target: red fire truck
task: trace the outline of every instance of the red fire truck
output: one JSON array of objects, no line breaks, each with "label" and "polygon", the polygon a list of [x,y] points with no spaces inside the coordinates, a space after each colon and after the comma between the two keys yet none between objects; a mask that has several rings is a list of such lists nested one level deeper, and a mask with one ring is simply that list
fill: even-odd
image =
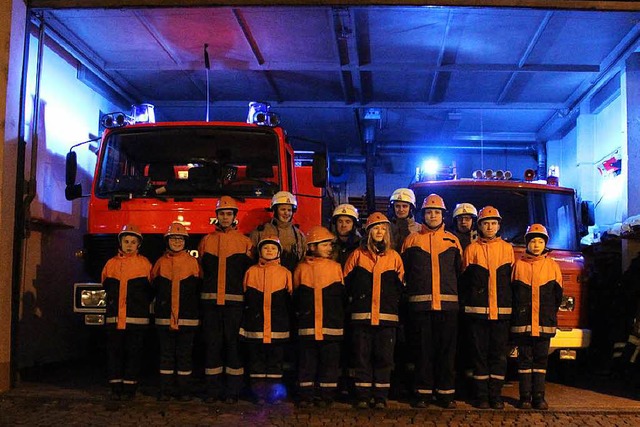
[{"label": "red fire truck", "polygon": [[[117,253],[117,234],[125,224],[132,223],[139,226],[144,236],[141,252],[153,262],[160,257],[165,249],[163,235],[172,221],[179,221],[186,226],[190,235],[186,246],[195,250],[202,236],[214,230],[215,205],[220,196],[227,195],[237,199],[239,230],[246,233],[270,219],[269,207],[272,196],[280,190],[290,191],[298,197],[298,209],[294,219],[303,231],[321,222],[322,194],[326,179],[326,157],[322,154],[297,158],[282,129],[273,114],[265,110],[254,113],[252,123],[214,122],[136,123],[134,119],[122,113],[113,113],[102,119],[107,127],[101,139],[88,209],[88,228],[80,254],[91,282],[74,284],[74,311],[85,314],[85,324],[100,325],[104,320],[104,292],[99,282],[102,269],[107,260]],[[76,182],[77,161],[75,152],[71,150],[67,157],[66,197],[70,200],[81,196],[82,189]]]},{"label": "red fire truck", "polygon": [[[445,218],[445,224],[452,224],[451,212],[457,203],[470,202],[479,209],[487,205],[492,205],[500,211],[503,217],[500,233],[502,238],[514,245],[516,256],[522,255],[525,250],[524,235],[528,225],[535,223],[544,224],[551,235],[547,246],[551,249],[550,256],[559,263],[563,274],[564,292],[563,300],[558,317],[558,332],[551,342],[551,351],[560,350],[560,359],[576,359],[576,350],[588,347],[591,339],[591,332],[587,327],[587,285],[584,270],[584,259],[580,251],[580,235],[582,226],[593,225],[591,212],[587,202],[578,205],[574,189],[549,184],[557,183],[557,179],[533,182],[534,171],[527,170],[524,181],[509,179],[511,173],[475,172],[476,179],[418,180],[410,185],[419,201],[431,193],[435,193],[444,198],[447,207],[451,207],[448,212],[450,218]],[[582,212],[579,221],[578,211]]]}]

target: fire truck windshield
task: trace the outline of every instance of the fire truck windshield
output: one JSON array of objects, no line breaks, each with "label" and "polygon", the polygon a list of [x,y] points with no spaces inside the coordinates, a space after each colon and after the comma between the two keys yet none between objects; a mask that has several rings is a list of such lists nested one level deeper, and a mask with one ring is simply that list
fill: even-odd
[{"label": "fire truck windshield", "polygon": [[215,197],[224,194],[236,197],[271,198],[280,188],[280,175],[279,148],[277,135],[270,128],[207,126],[152,126],[139,128],[127,127],[112,131],[103,143],[102,154],[95,191],[97,197],[111,197],[121,194],[126,194],[132,197]]},{"label": "fire truck windshield", "polygon": [[500,233],[502,238],[516,245],[525,246],[524,235],[528,225],[535,223],[540,223],[545,225],[550,235],[548,245],[549,249],[579,251],[579,239],[574,198],[570,192],[557,192],[518,188],[475,188],[471,186],[435,186],[413,188],[419,201],[423,200],[429,193],[436,193],[443,197],[448,210],[445,214],[445,225],[452,230],[453,224],[451,216],[453,209],[457,203],[466,202],[471,203],[479,209],[488,205],[496,207],[503,218]]}]

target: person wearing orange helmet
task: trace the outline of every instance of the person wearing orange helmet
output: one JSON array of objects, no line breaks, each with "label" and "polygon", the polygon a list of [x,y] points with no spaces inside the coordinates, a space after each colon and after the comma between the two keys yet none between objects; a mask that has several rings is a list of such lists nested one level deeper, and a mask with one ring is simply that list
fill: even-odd
[{"label": "person wearing orange helmet", "polygon": [[259,262],[248,269],[245,275],[243,285],[245,292],[245,304],[240,333],[241,339],[246,343],[251,390],[256,404],[262,405],[267,401],[272,404],[278,404],[287,395],[281,382],[283,375],[284,345],[290,338],[290,296],[293,290],[293,284],[291,272],[280,264],[282,246],[277,235],[265,235],[258,243]]},{"label": "person wearing orange helmet", "polygon": [[273,213],[273,218],[268,222],[259,226],[251,232],[250,237],[256,248],[258,243],[264,236],[276,235],[279,239],[282,247],[281,264],[293,273],[297,264],[304,256],[306,252],[306,243],[305,236],[293,222],[293,218],[298,206],[297,198],[291,193],[287,191],[279,191],[272,197],[271,204],[271,210]]},{"label": "person wearing orange helmet", "polygon": [[361,236],[358,231],[359,215],[357,208],[350,204],[340,204],[334,209],[331,220],[331,226],[337,237],[334,244],[333,258],[343,267],[348,257],[360,244]]},{"label": "person wearing orange helmet", "polygon": [[420,232],[410,234],[405,241],[401,251],[406,273],[406,290],[410,329],[414,335],[409,341],[415,344],[415,407],[426,407],[435,396],[440,405],[446,408],[455,408],[455,363],[458,317],[458,277],[461,271],[462,251],[457,237],[444,229],[443,217],[446,207],[442,198],[436,194],[431,194],[424,199],[421,210],[424,223]]},{"label": "person wearing orange helmet", "polygon": [[190,382],[192,370],[193,344],[196,330],[200,323],[198,308],[201,282],[198,261],[186,249],[187,230],[181,222],[172,222],[165,235],[167,250],[163,256],[157,260],[152,271],[152,283],[155,293],[154,313],[160,348],[160,392],[157,400],[166,401],[170,399],[174,376],[177,375],[178,401],[191,401]]},{"label": "person wearing orange helmet", "polygon": [[514,261],[513,247],[498,236],[502,219],[498,210],[492,206],[486,206],[478,212],[478,229],[480,237],[464,249],[463,260],[464,271],[460,283],[460,293],[469,328],[475,389],[476,407],[483,409],[503,409],[504,405],[501,395],[507,369],[507,359],[510,317],[512,312],[511,274]]},{"label": "person wearing orange helmet", "polygon": [[331,258],[335,236],[323,226],[313,226],[307,234],[308,254],[302,262],[298,264],[293,276],[294,300],[298,332],[298,369],[299,407],[311,406],[314,399],[314,389],[316,385],[319,392],[316,401],[319,406],[329,406],[332,402],[337,388],[340,371],[340,352],[344,329],[344,286],[341,265]]},{"label": "person wearing orange helmet", "polygon": [[352,365],[354,369],[356,408],[364,409],[369,407],[371,398],[374,398],[374,407],[383,409],[387,406],[396,337],[396,329],[399,324],[399,303],[404,286],[404,268],[399,254],[391,248],[389,221],[385,215],[376,211],[368,217],[365,227],[367,234],[362,245],[351,254],[343,268],[348,299],[348,310],[350,323],[352,344]]},{"label": "person wearing orange helmet", "polygon": [[411,233],[420,231],[421,225],[415,221],[414,216],[416,209],[416,197],[412,189],[406,188],[398,188],[391,194],[389,202],[390,224],[390,230],[392,242],[392,248],[397,251],[400,251],[403,243],[407,236]]},{"label": "person wearing orange helmet", "polygon": [[203,237],[198,248],[203,283],[200,296],[202,304],[202,333],[205,346],[205,373],[207,385],[205,402],[212,403],[219,399],[231,404],[236,403],[241,390],[244,371],[239,350],[239,332],[244,300],[243,280],[245,272],[253,262],[253,246],[251,240],[236,229],[238,208],[236,201],[231,196],[221,196],[216,206],[215,231]]},{"label": "person wearing orange helmet", "polygon": [[546,247],[549,237],[546,227],[541,224],[531,224],[525,233],[526,252],[514,265],[512,279],[514,312],[512,316],[511,330],[518,348],[519,401],[517,406],[522,409],[548,410],[548,404],[545,399],[545,380],[550,340],[556,334],[557,320],[557,313],[562,300],[562,274],[558,263],[546,255],[549,251]]},{"label": "person wearing orange helmet", "polygon": [[152,295],[150,280],[152,266],[147,258],[138,253],[143,237],[138,227],[133,224],[126,224],[118,235],[119,249],[117,255],[107,261],[102,271],[102,283],[106,293],[105,321],[107,332],[107,368],[112,400],[130,400],[135,396],[142,359],[141,358],[145,330],[150,322],[150,306]]}]

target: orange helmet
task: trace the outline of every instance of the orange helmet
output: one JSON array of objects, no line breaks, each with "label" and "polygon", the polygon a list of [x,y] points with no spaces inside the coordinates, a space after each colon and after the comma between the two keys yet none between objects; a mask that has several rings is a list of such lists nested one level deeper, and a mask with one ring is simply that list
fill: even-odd
[{"label": "orange helmet", "polygon": [[309,231],[307,235],[307,244],[311,244],[318,243],[326,241],[333,241],[335,238],[334,234],[324,227],[320,226],[313,226]]},{"label": "orange helmet", "polygon": [[540,237],[544,239],[545,243],[548,242],[549,236],[546,227],[540,224],[536,223],[529,226],[526,231],[525,236],[525,241],[528,242],[535,237]]},{"label": "orange helmet", "polygon": [[138,226],[133,224],[125,224],[122,229],[118,235],[118,240],[127,235],[132,235],[138,237],[142,242],[143,238],[143,237]]},{"label": "orange helmet", "polygon": [[234,210],[237,214],[238,210],[238,207],[236,202],[232,197],[228,196],[221,196],[216,205],[216,212],[220,210]]},{"label": "orange helmet", "polygon": [[491,206],[486,206],[481,209],[480,210],[478,214],[478,222],[489,219],[496,219],[501,222],[502,218],[499,212],[495,207]]},{"label": "orange helmet", "polygon": [[176,221],[171,223],[167,231],[164,236],[166,237],[175,236],[179,236],[188,237],[188,233],[185,227],[182,223]]},{"label": "orange helmet", "polygon": [[258,251],[260,250],[263,245],[268,243],[276,245],[278,248],[280,254],[282,251],[282,246],[278,237],[279,236],[273,235],[264,235],[260,240],[258,244]]},{"label": "orange helmet", "polygon": [[421,210],[429,209],[436,209],[447,210],[443,199],[439,195],[432,193],[425,198],[422,205]]},{"label": "orange helmet", "polygon": [[385,223],[389,224],[390,222],[387,217],[383,214],[379,212],[375,212],[368,216],[365,226],[365,230],[369,230],[372,226],[377,225],[375,224]]}]

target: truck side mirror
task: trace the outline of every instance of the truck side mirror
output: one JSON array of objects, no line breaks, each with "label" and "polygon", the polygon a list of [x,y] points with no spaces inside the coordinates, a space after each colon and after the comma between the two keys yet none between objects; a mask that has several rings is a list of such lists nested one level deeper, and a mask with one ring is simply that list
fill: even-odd
[{"label": "truck side mirror", "polygon": [[595,225],[595,210],[593,202],[589,201],[583,201],[580,203],[581,215],[581,221],[584,226],[591,226]]},{"label": "truck side mirror", "polygon": [[66,157],[65,184],[66,182],[65,194],[65,198],[70,201],[75,199],[81,197],[82,191],[81,184],[75,184],[77,173],[77,155],[74,151],[70,151]]},{"label": "truck side mirror", "polygon": [[327,157],[325,153],[314,153],[313,157],[312,170],[312,174],[313,186],[319,188],[324,188],[327,182],[328,168],[328,164]]}]

